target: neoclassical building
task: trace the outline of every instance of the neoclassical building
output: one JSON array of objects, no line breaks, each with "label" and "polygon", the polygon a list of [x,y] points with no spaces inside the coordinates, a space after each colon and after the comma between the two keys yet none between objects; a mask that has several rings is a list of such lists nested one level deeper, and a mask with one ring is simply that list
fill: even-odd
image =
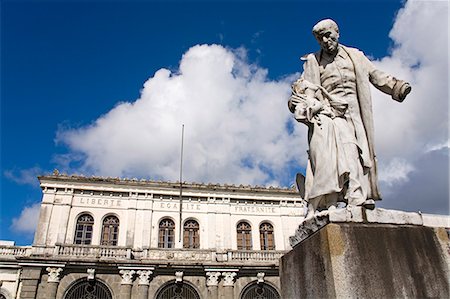
[{"label": "neoclassical building", "polygon": [[43,194],[38,226],[32,246],[22,246],[0,245],[0,299],[25,298],[55,298],[59,299],[100,298],[128,299],[133,298],[244,298],[280,298],[279,267],[279,258],[290,249],[289,238],[304,217],[304,208],[297,190],[245,186],[159,182],[131,179],[104,178],[60,175],[56,173],[39,177]]}]

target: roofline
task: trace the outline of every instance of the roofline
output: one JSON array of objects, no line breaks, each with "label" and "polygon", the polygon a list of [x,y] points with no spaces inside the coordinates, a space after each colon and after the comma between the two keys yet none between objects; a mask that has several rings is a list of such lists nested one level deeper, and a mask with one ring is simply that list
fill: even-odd
[{"label": "roofline", "polygon": [[[98,183],[102,183],[118,185],[124,185],[140,187],[153,187],[179,188],[180,182],[160,181],[132,178],[106,177],[96,176],[89,177],[81,175],[73,175],[61,174],[57,174],[37,176],[41,184],[46,181],[61,182]],[[283,188],[270,186],[268,187],[261,186],[241,185],[237,186],[233,184],[219,184],[207,183],[183,182],[183,187],[185,188],[201,190],[206,190],[211,189],[215,191],[225,191],[230,192],[234,191],[247,192],[257,192],[298,194],[298,192],[295,187],[291,188]]]}]

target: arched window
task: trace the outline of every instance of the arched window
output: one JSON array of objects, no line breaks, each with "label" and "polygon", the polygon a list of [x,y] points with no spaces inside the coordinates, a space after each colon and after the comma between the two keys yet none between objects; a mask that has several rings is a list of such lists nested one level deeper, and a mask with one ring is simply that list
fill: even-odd
[{"label": "arched window", "polygon": [[247,286],[246,286],[242,294],[241,299],[256,299],[254,298],[263,299],[280,299],[280,296],[277,290],[269,284],[263,283],[261,284],[253,283]]},{"label": "arched window", "polygon": [[115,216],[106,216],[103,222],[102,229],[101,241],[101,245],[112,246],[116,246],[118,242],[119,223],[119,219]]},{"label": "arched window", "polygon": [[261,250],[273,250],[275,249],[274,236],[273,226],[269,223],[265,222],[260,225],[260,238]]},{"label": "arched window", "polygon": [[163,219],[162,221],[161,219],[159,226],[159,230],[158,247],[161,248],[173,248],[174,246],[174,237],[175,223],[170,219]]},{"label": "arched window", "polygon": [[112,297],[111,291],[109,289],[105,284],[97,280],[91,281],[84,280],[80,280],[70,287],[67,291],[63,298],[66,299],[93,298],[91,299],[111,299]]},{"label": "arched window", "polygon": [[252,249],[251,230],[251,225],[248,223],[243,221],[238,223],[237,228],[237,249],[240,250],[250,250]]},{"label": "arched window", "polygon": [[183,243],[183,247],[186,248],[199,248],[200,244],[199,237],[199,225],[197,221],[193,220],[189,220],[184,223]]},{"label": "arched window", "polygon": [[90,245],[92,240],[92,234],[94,222],[94,218],[91,215],[87,214],[83,214],[78,217],[76,227],[74,242],[75,244]]},{"label": "arched window", "polygon": [[156,299],[175,299],[179,298],[186,299],[200,299],[200,297],[196,290],[191,285],[187,283],[179,284],[173,283],[169,283],[158,290],[156,297]]}]

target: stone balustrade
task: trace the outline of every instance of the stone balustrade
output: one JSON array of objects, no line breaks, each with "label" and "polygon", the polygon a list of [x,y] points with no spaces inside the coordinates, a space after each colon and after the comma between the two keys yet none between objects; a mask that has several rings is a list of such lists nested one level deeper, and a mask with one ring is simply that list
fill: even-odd
[{"label": "stone balustrade", "polygon": [[152,262],[172,260],[178,262],[220,262],[224,263],[231,262],[259,262],[263,263],[272,262],[278,263],[279,258],[287,252],[283,251],[231,250],[219,253],[214,250],[194,249],[167,249],[153,248],[133,249],[125,247],[115,246],[86,245],[66,244],[57,244],[54,246],[41,247],[21,246],[0,246],[0,259],[12,259],[16,257],[29,256],[42,256],[52,258],[66,259],[81,258],[107,260],[111,259],[118,260],[139,260],[143,262]]},{"label": "stone balustrade", "polygon": [[163,260],[186,261],[215,261],[215,250],[204,250],[198,249],[194,250],[184,249],[171,249],[149,248],[142,249],[143,250],[141,259],[150,260]]},{"label": "stone balustrade", "polygon": [[130,248],[115,246],[84,245],[66,244],[56,244],[54,253],[59,257],[70,257],[68,258],[77,257],[93,258],[110,259],[130,259],[132,250]]},{"label": "stone balustrade", "polygon": [[7,257],[11,257],[30,256],[32,251],[32,247],[30,246],[0,246],[0,258]]},{"label": "stone balustrade", "polygon": [[278,251],[272,250],[268,251],[246,250],[232,250],[228,252],[228,260],[231,261],[249,261],[253,262],[257,261],[268,262],[273,261],[277,261],[288,251]]}]

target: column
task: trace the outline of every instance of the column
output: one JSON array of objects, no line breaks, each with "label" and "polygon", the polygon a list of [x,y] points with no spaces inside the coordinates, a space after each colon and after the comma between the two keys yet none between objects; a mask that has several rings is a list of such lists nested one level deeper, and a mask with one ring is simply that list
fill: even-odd
[{"label": "column", "polygon": [[208,295],[207,297],[213,299],[218,299],[218,286],[219,280],[221,273],[219,272],[207,272],[206,274],[207,278],[206,283],[207,287]]},{"label": "column", "polygon": [[148,299],[148,295],[150,279],[153,272],[149,270],[140,270],[136,272],[139,276],[138,291],[138,299]]},{"label": "column", "polygon": [[120,290],[120,299],[131,299],[131,293],[133,281],[133,276],[136,272],[133,270],[120,270],[119,274],[120,273],[122,277],[121,285]]},{"label": "column", "polygon": [[224,298],[234,298],[234,278],[237,274],[234,272],[222,272],[223,280],[224,294]]},{"label": "column", "polygon": [[51,267],[47,267],[46,270],[48,272],[47,285],[47,298],[51,299],[55,299],[56,297],[57,289],[59,284],[60,278],[59,276],[63,269],[61,268]]}]

